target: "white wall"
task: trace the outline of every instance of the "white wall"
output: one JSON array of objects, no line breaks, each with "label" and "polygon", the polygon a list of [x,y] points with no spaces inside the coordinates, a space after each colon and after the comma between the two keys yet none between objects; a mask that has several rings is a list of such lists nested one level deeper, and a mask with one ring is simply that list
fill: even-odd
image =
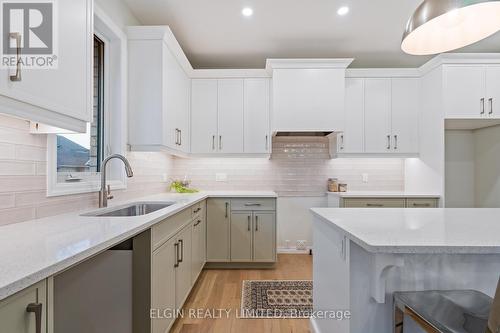
[{"label": "white wall", "polygon": [[469,130],[447,130],[445,134],[445,176],[445,206],[451,208],[467,208],[475,206],[475,182],[474,178],[475,166],[475,158],[474,135],[473,131]]}]

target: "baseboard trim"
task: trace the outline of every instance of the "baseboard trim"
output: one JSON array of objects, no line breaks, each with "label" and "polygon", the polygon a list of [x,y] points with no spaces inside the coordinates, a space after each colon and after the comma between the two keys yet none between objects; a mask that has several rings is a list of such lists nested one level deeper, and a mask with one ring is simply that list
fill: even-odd
[{"label": "baseboard trim", "polygon": [[312,333],[321,333],[321,332],[316,322],[315,318],[310,318],[309,323],[310,329]]},{"label": "baseboard trim", "polygon": [[277,253],[280,254],[309,254],[311,249],[311,247],[307,247],[307,249],[305,250],[298,250],[295,248],[290,248],[278,247],[277,249]]}]

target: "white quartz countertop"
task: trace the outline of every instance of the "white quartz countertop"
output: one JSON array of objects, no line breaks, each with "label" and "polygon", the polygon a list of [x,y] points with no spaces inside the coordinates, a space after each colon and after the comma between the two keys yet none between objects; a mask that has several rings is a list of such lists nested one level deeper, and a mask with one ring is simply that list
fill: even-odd
[{"label": "white quartz countertop", "polygon": [[[175,204],[147,215],[134,217],[88,217],[80,216],[83,212],[77,212],[9,225],[0,226],[0,300],[5,298],[35,283],[64,270],[69,267],[124,241],[149,228],[153,225],[178,212],[196,203],[209,197],[277,197],[276,193],[269,191],[212,191],[193,194],[183,194],[167,193],[134,199],[127,202],[121,202],[114,205],[120,206],[129,202],[160,201],[175,201]],[[109,201],[110,207],[115,203]]]},{"label": "white quartz countertop", "polygon": [[420,253],[424,254],[435,253],[464,254],[500,254],[500,209],[463,208],[409,209],[393,208],[381,209],[359,208],[314,208],[310,210],[319,220],[314,223],[327,223],[343,233],[350,239],[369,252],[378,253]]},{"label": "white quartz countertop", "polygon": [[400,198],[398,197],[405,198],[440,198],[440,195],[435,193],[421,193],[398,191],[349,191],[347,192],[327,192],[328,195],[335,196],[343,198]]}]

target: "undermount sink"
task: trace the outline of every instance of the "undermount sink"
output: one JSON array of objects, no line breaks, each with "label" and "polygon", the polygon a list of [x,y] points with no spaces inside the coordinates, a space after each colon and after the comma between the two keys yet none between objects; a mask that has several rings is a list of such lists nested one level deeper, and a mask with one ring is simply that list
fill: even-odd
[{"label": "undermount sink", "polygon": [[127,205],[98,210],[90,213],[82,214],[82,216],[97,217],[126,217],[139,216],[146,215],[175,204],[175,202],[135,202]]}]

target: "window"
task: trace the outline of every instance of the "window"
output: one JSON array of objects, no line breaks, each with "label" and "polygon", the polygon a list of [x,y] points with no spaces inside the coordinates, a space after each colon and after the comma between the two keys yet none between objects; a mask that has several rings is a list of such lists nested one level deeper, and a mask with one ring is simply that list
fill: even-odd
[{"label": "window", "polygon": [[[116,153],[125,155],[126,147],[126,136],[127,120],[126,116],[127,100],[127,84],[126,80],[127,64],[127,36],[99,6],[95,4],[94,13],[94,38],[93,73],[89,73],[93,78],[93,113],[92,122],[88,124],[86,133],[78,134],[68,134],[59,129],[51,129],[47,138],[48,155],[47,172],[48,177],[47,196],[56,196],[100,191],[100,180],[101,162],[105,156]],[[126,189],[126,177],[123,166],[118,163],[110,163],[107,172],[109,185],[114,189]]]},{"label": "window", "polygon": [[99,38],[94,35],[94,57],[93,74],[94,78],[93,97],[93,121],[87,125],[87,132],[80,134],[57,134],[57,165],[58,181],[78,181],[94,174],[100,172],[100,164],[103,159],[104,153],[104,80],[104,61],[105,43]]}]

